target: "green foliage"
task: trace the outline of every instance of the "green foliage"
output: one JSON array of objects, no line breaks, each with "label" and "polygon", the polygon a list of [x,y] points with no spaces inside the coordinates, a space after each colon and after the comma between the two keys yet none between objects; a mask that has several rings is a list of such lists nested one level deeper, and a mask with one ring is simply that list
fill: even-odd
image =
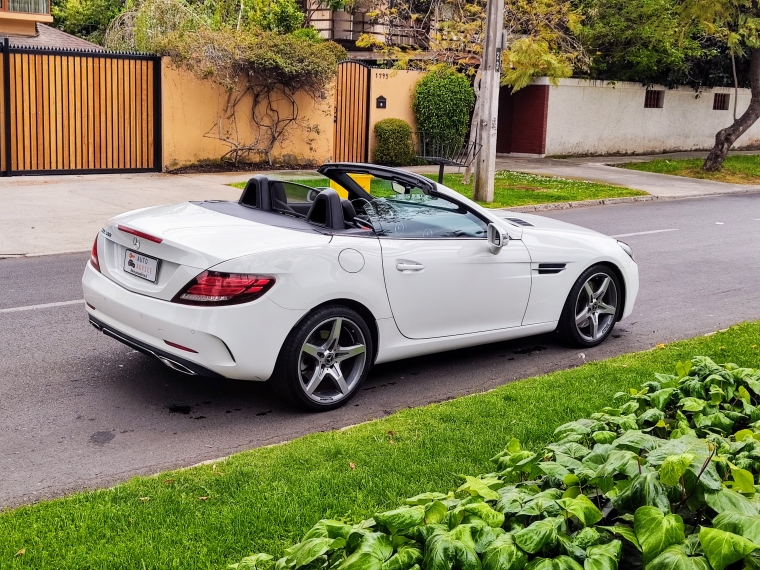
[{"label": "green foliage", "polygon": [[[320,521],[300,542],[287,550],[275,569],[320,568],[374,568],[386,570],[391,560],[400,561],[392,567],[400,570],[423,569],[611,570],[639,566],[645,569],[722,570],[744,559],[748,568],[757,568],[760,539],[760,502],[754,484],[760,465],[760,371],[729,364],[719,365],[706,357],[696,357],[690,362],[677,364],[677,375],[658,374],[639,389],[615,395],[616,405],[560,426],[554,431],[554,440],[539,453],[523,450],[517,440],[511,440],[504,451],[491,458],[496,471],[477,477],[465,477],[465,483],[453,494],[426,493],[407,500],[408,506],[382,513],[351,527],[341,524],[341,532],[329,531],[333,521]],[[615,440],[598,443],[595,433],[614,433]],[[270,564],[261,557],[256,564]],[[624,540],[633,548],[622,549]],[[704,402],[695,408],[695,398]]]},{"label": "green foliage", "polygon": [[692,59],[702,54],[702,48],[697,40],[699,30],[695,25],[683,29],[680,17],[678,0],[583,0],[580,4],[584,16],[583,25],[578,28],[578,35],[590,53],[590,73],[592,77],[622,81],[655,82],[667,80],[668,74],[686,71]]},{"label": "green foliage", "polygon": [[[294,32],[300,29],[305,19],[305,15],[300,9],[295,0],[249,0],[251,3],[248,9],[248,19],[252,26],[263,30],[285,34]],[[301,33],[302,37],[308,35]]]},{"label": "green foliage", "polygon": [[383,165],[392,166],[407,166],[413,163],[415,155],[412,137],[412,129],[408,123],[400,119],[388,118],[377,122],[374,126],[375,142],[372,158],[372,162]]},{"label": "green foliage", "polygon": [[51,9],[55,26],[67,33],[81,37],[97,44],[102,44],[107,29],[111,22],[124,10],[125,0],[60,0],[52,3]]},{"label": "green foliage", "polygon": [[475,95],[469,79],[450,66],[441,65],[432,69],[416,84],[412,105],[418,130],[431,140],[444,145],[461,146],[467,132],[470,118],[475,102]]}]

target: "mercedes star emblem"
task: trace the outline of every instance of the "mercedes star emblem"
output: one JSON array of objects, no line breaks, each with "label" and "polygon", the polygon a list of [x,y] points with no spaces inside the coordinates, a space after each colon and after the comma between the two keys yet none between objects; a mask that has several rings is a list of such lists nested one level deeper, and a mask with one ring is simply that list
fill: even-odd
[{"label": "mercedes star emblem", "polygon": [[138,250],[139,250],[140,246],[140,242],[139,238],[135,236],[133,239],[133,247]]}]

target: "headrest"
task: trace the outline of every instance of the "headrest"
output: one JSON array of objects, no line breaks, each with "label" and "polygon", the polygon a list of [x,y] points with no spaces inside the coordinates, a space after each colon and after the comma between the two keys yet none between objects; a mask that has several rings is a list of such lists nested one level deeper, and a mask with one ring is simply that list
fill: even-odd
[{"label": "headrest", "polygon": [[306,217],[306,221],[332,229],[341,230],[345,229],[343,209],[340,196],[334,189],[325,189],[317,195],[309,210]]},{"label": "headrest", "polygon": [[348,224],[353,222],[356,216],[356,212],[354,206],[350,201],[346,199],[341,199],[341,206],[343,211],[344,223]]}]

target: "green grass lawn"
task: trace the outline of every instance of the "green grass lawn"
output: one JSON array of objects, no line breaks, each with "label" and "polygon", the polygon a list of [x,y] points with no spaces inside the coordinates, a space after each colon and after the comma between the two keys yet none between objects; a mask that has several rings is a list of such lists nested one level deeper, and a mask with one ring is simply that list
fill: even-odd
[{"label": "green grass lawn", "polygon": [[[675,362],[706,354],[718,362],[731,361],[743,366],[760,366],[760,322],[736,326],[720,333],[514,383],[480,394],[398,413],[342,431],[314,434],[285,444],[241,453],[211,465],[133,479],[112,489],[82,493],[0,514],[0,568],[64,569],[220,569],[250,553],[262,551],[278,554],[323,516],[355,520],[398,505],[402,499],[424,491],[447,491],[459,485],[459,475],[490,472],[489,459],[514,436],[532,451],[543,447],[559,424],[588,415],[613,402],[613,394],[653,378],[655,372],[673,372]],[[498,372],[508,376],[510,366],[505,358],[497,362]]]},{"label": "green grass lawn", "polygon": [[646,162],[640,162],[628,163],[620,166],[628,169],[642,171],[673,175],[741,184],[760,184],[760,155],[734,155],[728,157],[724,163],[722,170],[715,172],[706,172],[702,170],[703,159],[681,159],[677,160],[659,159]]},{"label": "green grass lawn", "polygon": [[[494,203],[479,203],[485,207],[500,208],[549,203],[589,200],[646,195],[646,192],[592,182],[536,175],[507,171],[497,171],[495,178]],[[445,174],[443,184],[472,199],[472,186],[462,184],[462,174]],[[329,180],[325,178],[299,178],[290,179],[294,182],[310,186],[329,186]],[[381,196],[390,191],[382,187],[384,182],[373,178],[371,188],[372,194]],[[437,175],[428,173],[427,178],[437,180]],[[243,189],[245,182],[231,184]]]}]

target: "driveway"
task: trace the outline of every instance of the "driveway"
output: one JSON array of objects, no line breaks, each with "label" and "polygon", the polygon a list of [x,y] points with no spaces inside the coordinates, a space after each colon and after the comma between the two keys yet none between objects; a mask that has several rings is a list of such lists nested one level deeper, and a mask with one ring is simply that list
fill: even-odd
[{"label": "driveway", "polygon": [[0,390],[0,507],[22,504],[84,488],[106,486],[135,476],[188,465],[250,448],[284,441],[307,433],[335,429],[389,414],[393,411],[486,390],[522,378],[714,331],[744,320],[760,319],[760,289],[756,285],[760,258],[760,194],[624,204],[550,212],[551,217],[580,224],[623,239],[633,246],[640,267],[641,291],[633,316],[619,324],[610,340],[595,349],[581,351],[564,348],[550,335],[451,352],[377,366],[360,394],[345,408],[317,415],[301,413],[273,397],[265,384],[207,380],[183,376],[95,331],[86,320],[79,281],[88,253],[0,260]]}]

